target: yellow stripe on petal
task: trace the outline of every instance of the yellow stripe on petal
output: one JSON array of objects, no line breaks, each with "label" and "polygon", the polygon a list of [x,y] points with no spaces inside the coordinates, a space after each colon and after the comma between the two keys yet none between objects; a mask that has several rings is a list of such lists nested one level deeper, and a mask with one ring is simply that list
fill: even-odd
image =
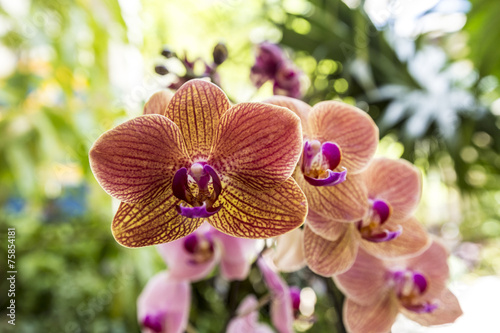
[{"label": "yellow stripe on petal", "polygon": [[138,117],[128,121],[106,132],[97,139],[90,151],[90,165],[95,177],[104,190],[110,195],[122,201],[132,203],[149,202],[171,190],[171,185],[174,174],[179,168],[189,166],[190,162],[179,128],[169,119],[160,115],[152,114]]},{"label": "yellow stripe on petal", "polygon": [[302,136],[300,120],[294,113],[285,108],[263,103],[242,103],[231,108],[221,119],[215,142],[208,163],[214,167],[220,174],[235,179],[239,182],[258,190],[267,190],[276,186],[288,179],[292,174],[300,157],[302,146]]},{"label": "yellow stripe on petal", "polygon": [[162,198],[148,204],[131,204],[122,202],[114,218],[112,225],[112,231],[115,238],[121,245],[128,247],[140,247],[164,243],[172,241],[188,235],[193,232],[203,223],[203,219],[190,219],[182,216],[177,213],[176,208],[180,201],[172,195]]},{"label": "yellow stripe on petal", "polygon": [[189,155],[194,161],[208,158],[219,122],[220,118],[230,107],[230,103],[223,91],[215,85],[209,82],[202,80],[190,80],[182,86],[174,95],[167,108],[166,116],[178,125],[184,138]]},{"label": "yellow stripe on petal", "polygon": [[246,238],[266,238],[278,236],[296,228],[303,224],[307,213],[307,202],[303,193],[293,179],[290,178],[277,187],[271,190],[263,192],[254,190],[240,183],[234,181],[223,185],[224,189],[215,205],[221,204],[223,207],[219,212],[208,219],[211,224],[220,231],[235,237]]},{"label": "yellow stripe on petal", "polygon": [[340,148],[342,152],[342,160],[340,166],[347,168],[348,172],[352,174],[360,171],[365,168],[374,155],[378,144],[379,134],[377,126],[367,113],[353,106],[341,102],[333,101],[327,101],[316,104],[309,113],[308,121],[311,138],[324,142],[332,142],[337,144]]},{"label": "yellow stripe on petal", "polygon": [[335,241],[329,241],[314,233],[306,224],[304,231],[304,248],[307,265],[312,271],[320,275],[327,277],[347,271],[354,263],[358,249],[358,238],[355,233],[354,226],[346,229],[346,232]]}]

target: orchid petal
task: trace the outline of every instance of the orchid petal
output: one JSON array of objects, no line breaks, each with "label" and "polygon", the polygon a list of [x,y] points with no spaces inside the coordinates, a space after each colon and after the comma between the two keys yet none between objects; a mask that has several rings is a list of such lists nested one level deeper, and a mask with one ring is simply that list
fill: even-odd
[{"label": "orchid petal", "polygon": [[188,236],[169,243],[161,244],[156,247],[161,256],[169,268],[169,273],[171,277],[179,280],[198,281],[206,277],[214,268],[220,255],[220,250],[215,246],[213,255],[204,262],[195,262],[193,254],[186,249],[186,245],[187,237],[204,237],[205,233],[201,232],[202,226],[193,233]]},{"label": "orchid petal", "polygon": [[422,325],[426,326],[446,324],[447,323],[452,323],[463,314],[462,310],[456,296],[447,289],[444,289],[438,297],[431,302],[438,307],[429,313],[417,313],[404,308],[401,310],[404,315],[410,319],[417,322]]},{"label": "orchid petal", "polygon": [[270,291],[272,296],[271,305],[270,304],[271,320],[274,327],[281,333],[294,333],[292,326],[293,324],[293,305],[289,287],[279,274],[270,267],[269,258],[262,257],[257,260],[257,264],[262,273],[264,280]]},{"label": "orchid petal", "polygon": [[244,280],[248,275],[250,268],[250,260],[256,256],[257,252],[256,241],[252,239],[243,239],[227,235],[215,229],[212,232],[213,238],[222,244],[222,252],[220,270],[221,268],[221,275],[228,280]]},{"label": "orchid petal", "polygon": [[174,94],[168,90],[162,90],[157,92],[151,96],[147,103],[144,105],[144,109],[143,114],[159,114],[165,116],[167,107]]},{"label": "orchid petal", "polygon": [[402,227],[402,232],[400,236],[392,240],[379,243],[374,243],[363,239],[361,242],[362,247],[371,254],[382,259],[398,258],[418,255],[420,253],[430,246],[430,240],[425,229],[414,217],[410,217],[406,221],[396,222],[391,219],[383,226],[393,229],[400,227]]},{"label": "orchid petal", "polygon": [[168,105],[166,112],[167,117],[177,124],[184,138],[189,156],[194,160],[208,158],[219,123],[221,117],[230,107],[230,103],[223,91],[214,84],[204,80],[190,80],[179,88]]},{"label": "orchid petal", "polygon": [[344,323],[349,333],[375,333],[390,332],[393,324],[399,311],[397,300],[392,297],[383,297],[376,300],[376,302],[369,305],[359,305],[350,299],[347,298],[344,304]]},{"label": "orchid petal", "polygon": [[302,146],[302,135],[299,118],[288,109],[268,104],[258,103],[242,103],[233,107],[222,116],[213,147],[208,163],[222,175],[236,180],[256,190],[267,190],[275,187],[286,180],[291,176],[300,157]]},{"label": "orchid petal", "polygon": [[358,248],[358,238],[353,225],[349,228],[347,228],[345,234],[335,241],[329,241],[314,233],[306,223],[304,230],[304,248],[307,265],[312,271],[320,275],[327,277],[345,272],[351,267],[354,262]]},{"label": "orchid petal", "polygon": [[345,223],[329,219],[317,214],[310,210],[307,217],[307,224],[310,228],[310,229],[323,238],[327,240],[334,241],[336,240],[346,232],[346,229],[350,227],[350,223]]},{"label": "orchid petal", "polygon": [[308,121],[307,121],[309,113],[311,109],[311,106],[301,100],[285,96],[280,96],[276,95],[264,101],[264,103],[267,103],[287,108],[294,112],[301,120],[302,128],[304,134],[309,134],[308,127]]},{"label": "orchid petal", "polygon": [[347,170],[345,170],[341,172],[334,172],[330,170],[328,170],[328,175],[326,178],[322,178],[318,179],[309,177],[305,175],[304,176],[305,180],[310,184],[314,186],[335,186],[345,181],[346,180]]},{"label": "orchid petal", "polygon": [[203,223],[203,219],[190,219],[179,215],[176,210],[179,200],[172,195],[167,197],[158,199],[148,204],[131,204],[123,202],[121,203],[112,223],[112,231],[115,238],[121,245],[128,247],[139,247],[159,244],[176,240],[193,232]]},{"label": "orchid petal", "polygon": [[352,175],[345,181],[335,186],[327,187],[317,187],[309,184],[300,173],[296,178],[299,185],[304,192],[307,198],[310,211],[333,220],[344,222],[353,222],[361,220],[365,215],[368,209],[367,201],[368,199],[366,189],[362,177],[356,175]]},{"label": "orchid petal", "polygon": [[184,332],[187,326],[189,313],[191,293],[189,282],[172,279],[166,271],[156,275],[150,279],[139,297],[137,301],[138,318],[140,323],[147,324],[150,328],[154,326],[155,330],[148,329],[148,327],[144,328],[143,332],[174,333],[180,333]]},{"label": "orchid petal", "polygon": [[273,333],[273,330],[268,326],[264,324],[258,323],[258,313],[256,309],[258,308],[258,301],[254,295],[247,295],[243,300],[238,307],[237,312],[238,316],[232,319],[229,323],[227,328],[226,333]]},{"label": "orchid petal", "polygon": [[273,262],[279,271],[284,272],[293,272],[301,269],[306,265],[303,244],[304,235],[303,234],[303,230],[298,228],[276,238],[276,244],[275,251],[271,254]]},{"label": "orchid petal", "polygon": [[106,132],[97,139],[90,151],[90,165],[97,181],[108,194],[122,201],[131,203],[148,202],[162,195],[170,190],[172,179],[175,173],[179,168],[189,165],[190,161],[179,129],[174,123],[164,116],[156,115],[147,115],[132,119]]},{"label": "orchid petal", "polygon": [[387,271],[382,260],[372,256],[361,247],[358,252],[354,263],[350,269],[344,273],[335,276],[334,281],[341,291],[349,298],[361,305],[368,305],[374,303],[377,299],[384,298],[389,291],[389,288],[386,284]]},{"label": "orchid petal", "polygon": [[413,213],[419,203],[421,194],[421,186],[420,173],[416,167],[404,160],[393,160],[385,158],[376,158],[371,162],[369,167],[364,173],[369,198],[385,200],[391,206],[392,210],[391,217],[395,219],[405,219]]},{"label": "orchid petal", "polygon": [[304,195],[291,176],[290,178],[276,188],[263,192],[253,190],[246,186],[235,181],[225,184],[223,191],[218,199],[219,204],[224,207],[218,213],[208,218],[209,223],[213,225],[218,230],[234,237],[247,238],[265,238],[274,237],[280,235],[296,228],[303,224],[307,211],[307,201]]},{"label": "orchid petal", "polygon": [[317,104],[310,110],[308,120],[311,137],[322,142],[332,142],[338,144],[342,151],[342,159],[340,166],[345,168],[351,173],[357,173],[365,168],[374,155],[378,144],[378,129],[374,122],[368,114],[361,110],[353,106],[341,102],[333,101],[325,101]]}]

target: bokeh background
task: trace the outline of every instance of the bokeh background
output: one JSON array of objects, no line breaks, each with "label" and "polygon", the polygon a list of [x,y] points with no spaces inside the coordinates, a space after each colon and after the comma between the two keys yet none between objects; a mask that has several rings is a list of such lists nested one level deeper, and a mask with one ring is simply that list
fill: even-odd
[{"label": "bokeh background", "polygon": [[[7,284],[4,278],[0,281],[0,332],[138,332],[135,301],[146,281],[165,266],[153,248],[130,250],[117,245],[110,232],[110,224],[116,203],[99,187],[89,169],[88,152],[95,139],[107,129],[142,113],[142,106],[151,94],[173,82],[184,69],[176,59],[167,59],[159,54],[166,46],[177,53],[211,62],[213,46],[224,41],[229,51],[229,59],[219,67],[222,87],[233,101],[261,100],[273,94],[270,83],[257,90],[248,77],[255,58],[255,45],[263,41],[279,42],[303,73],[304,100],[312,104],[325,99],[339,99],[365,109],[380,127],[380,154],[408,159],[420,168],[424,176],[424,192],[417,215],[430,232],[442,238],[451,250],[452,287],[470,296],[465,311],[478,301],[471,294],[497,295],[500,291],[499,283],[490,276],[500,276],[500,130],[500,2],[492,0],[308,0],[186,0],[182,1],[150,0],[0,0],[0,245],[2,278],[7,256],[7,227],[16,227],[17,303],[16,327],[6,324]],[[213,321],[214,316],[226,318],[230,305],[220,296],[231,286],[215,277],[194,285],[194,297],[190,320],[199,332],[220,332],[224,321]],[[318,286],[317,324],[306,328],[309,332],[341,331],[338,315],[331,306],[337,296],[329,297]],[[288,277],[298,284],[317,285],[316,278],[307,271]],[[263,289],[257,274],[239,288]],[[490,312],[478,312],[470,327],[480,330],[482,317]],[[402,332],[414,332],[418,329],[402,321],[395,326]],[[168,66],[171,73],[162,76],[154,72],[157,65]]]}]

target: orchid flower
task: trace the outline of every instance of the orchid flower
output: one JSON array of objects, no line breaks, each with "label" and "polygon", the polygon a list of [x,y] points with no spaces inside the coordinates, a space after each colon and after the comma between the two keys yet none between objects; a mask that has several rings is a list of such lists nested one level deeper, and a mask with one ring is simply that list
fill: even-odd
[{"label": "orchid flower", "polygon": [[368,197],[365,203],[368,213],[361,219],[353,223],[344,223],[324,218],[313,213],[309,214],[304,234],[304,245],[307,264],[315,272],[324,276],[329,276],[346,271],[353,263],[360,246],[372,254],[383,259],[404,256],[413,256],[426,249],[430,244],[426,231],[412,215],[420,200],[421,188],[420,174],[414,166],[403,160],[392,160],[384,158],[375,158],[361,175],[367,190]]},{"label": "orchid flower", "polygon": [[226,280],[242,280],[246,278],[249,272],[252,257],[257,255],[256,240],[237,238],[221,233],[206,222],[192,234],[169,243],[161,244],[157,246],[158,251],[167,264],[171,277],[179,279],[184,279],[193,282],[204,278],[212,271],[216,264],[220,262],[221,274]]},{"label": "orchid flower", "polygon": [[232,236],[246,238],[265,238],[277,236],[300,226],[304,221],[307,210],[306,198],[291,176],[298,161],[302,144],[302,135],[299,118],[288,109],[259,103],[244,103],[232,106],[224,93],[214,84],[201,80],[191,80],[182,86],[169,100],[160,94],[147,104],[148,114],[134,118],[104,133],[94,144],[90,152],[90,164],[95,177],[106,192],[121,202],[112,224],[113,235],[120,244],[129,247],[139,247],[169,242],[190,234],[200,226],[205,219],[218,230]]},{"label": "orchid flower", "polygon": [[296,113],[301,120],[304,136],[304,143],[302,156],[295,174],[295,178],[307,197],[309,207],[309,211],[334,220],[346,222],[354,222],[363,218],[368,210],[365,204],[368,195],[362,181],[358,174],[365,169],[375,153],[378,143],[378,129],[372,119],[363,111],[345,103],[334,101],[321,102],[312,107],[299,100],[282,96],[275,96],[264,102],[276,105],[286,107]]},{"label": "orchid flower", "polygon": [[304,234],[302,229],[298,228],[276,238],[276,245],[274,249],[270,249],[270,256],[277,270],[281,272],[295,272],[305,267],[306,263],[303,244]]},{"label": "orchid flower", "polygon": [[258,322],[258,301],[254,295],[248,295],[243,300],[238,307],[236,313],[236,317],[232,319],[229,323],[227,328],[226,333],[273,333],[273,330],[266,325]]},{"label": "orchid flower", "polygon": [[344,304],[344,322],[349,332],[376,333],[389,332],[399,312],[411,319],[425,326],[436,325],[454,322],[462,313],[458,300],[446,287],[446,281],[449,275],[448,267],[446,262],[448,254],[444,247],[436,241],[427,250],[418,256],[404,260],[382,260],[369,255],[367,251],[360,249],[355,262],[351,269],[344,273],[334,277],[336,284],[343,292],[347,298]]},{"label": "orchid flower", "polygon": [[144,333],[181,333],[185,331],[188,321],[190,305],[191,293],[189,282],[173,279],[166,270],[150,279],[139,297],[137,301],[138,319]]}]

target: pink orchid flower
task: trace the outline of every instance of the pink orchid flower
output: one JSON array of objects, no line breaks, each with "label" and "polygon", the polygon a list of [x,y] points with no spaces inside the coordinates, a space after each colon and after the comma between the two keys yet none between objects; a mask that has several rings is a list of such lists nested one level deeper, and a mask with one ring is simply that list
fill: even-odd
[{"label": "pink orchid flower", "polygon": [[363,218],[367,211],[366,205],[367,193],[362,181],[358,174],[366,168],[373,157],[378,144],[378,129],[373,120],[363,111],[353,106],[337,101],[329,101],[321,102],[312,107],[299,100],[282,96],[275,96],[264,102],[276,105],[286,107],[296,113],[301,120],[304,136],[304,143],[302,155],[294,177],[308,199],[309,211],[334,220],[346,222],[354,222]]},{"label": "pink orchid flower", "polygon": [[157,249],[169,268],[169,273],[172,278],[187,280],[193,282],[205,278],[219,262],[221,274],[226,280],[242,280],[246,278],[249,272],[251,262],[249,261],[257,255],[256,240],[238,238],[227,235],[220,232],[206,222],[192,234],[180,239],[167,243],[158,245]]},{"label": "pink orchid flower", "polygon": [[191,80],[182,86],[173,96],[155,95],[155,99],[146,105],[148,114],[134,118],[104,133],[94,144],[90,152],[90,165],[97,180],[108,194],[122,201],[112,223],[112,232],[117,242],[128,247],[139,247],[169,242],[190,234],[206,220],[218,230],[232,236],[246,238],[265,238],[277,236],[300,226],[304,221],[307,210],[306,198],[291,176],[299,159],[302,145],[302,134],[299,118],[288,109],[260,103],[244,103],[232,106],[224,93],[214,84],[201,80]]},{"label": "pink orchid flower", "polygon": [[421,185],[420,174],[416,168],[408,162],[403,160],[392,160],[385,158],[375,158],[360,176],[366,186],[368,197],[365,203],[368,213],[361,219],[353,223],[344,223],[326,219],[313,213],[309,214],[304,236],[304,245],[307,264],[315,272],[324,276],[329,276],[341,273],[350,268],[354,261],[359,247],[380,258],[389,258],[405,256],[413,256],[426,249],[430,244],[426,231],[412,215],[419,202],[421,193]]},{"label": "pink orchid flower", "polygon": [[259,315],[257,310],[259,305],[258,301],[254,295],[248,295],[243,300],[238,307],[236,313],[236,317],[232,319],[229,323],[227,328],[226,333],[273,333],[273,330],[268,326],[264,324],[259,323],[258,320]]},{"label": "pink orchid flower", "polygon": [[138,319],[144,333],[181,333],[185,331],[188,322],[191,294],[190,284],[186,281],[173,279],[166,270],[150,279],[139,297],[137,301]]},{"label": "pink orchid flower", "polygon": [[351,269],[344,273],[334,277],[335,282],[347,297],[343,309],[344,322],[349,332],[356,333],[374,333],[389,332],[399,312],[411,319],[425,326],[436,325],[454,322],[462,313],[458,300],[446,287],[446,281],[450,275],[446,261],[448,254],[444,247],[436,241],[427,250],[418,256],[404,260],[382,260],[370,255],[364,250],[360,248],[355,262]]}]

